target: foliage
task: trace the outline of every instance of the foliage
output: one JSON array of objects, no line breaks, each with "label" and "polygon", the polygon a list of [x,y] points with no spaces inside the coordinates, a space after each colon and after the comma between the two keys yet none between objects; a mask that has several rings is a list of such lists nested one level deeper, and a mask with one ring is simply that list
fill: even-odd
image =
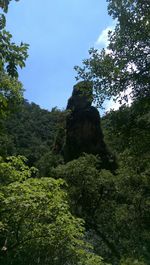
[{"label": "foliage", "polygon": [[[133,100],[138,98],[149,97],[149,85],[150,77],[149,79],[150,59],[149,55],[150,51],[150,4],[148,0],[143,1],[139,0],[108,0],[109,3],[108,8],[109,14],[113,16],[113,18],[117,20],[116,26],[114,32],[110,32],[109,35],[110,44],[108,45],[107,50],[104,49],[100,51],[92,48],[89,52],[90,58],[83,61],[83,67],[75,67],[78,73],[78,78],[81,78],[85,80],[93,80],[95,95],[101,106],[105,99],[112,97],[124,96],[127,101],[129,97],[127,88],[133,91],[130,94]],[[121,92],[127,92],[126,94]]]},{"label": "foliage", "polygon": [[102,259],[91,252],[92,251],[91,246],[84,241],[84,230],[82,220],[72,216],[69,210],[67,199],[67,195],[63,188],[65,184],[61,179],[55,180],[51,178],[33,178],[32,175],[35,170],[25,165],[24,161],[27,161],[22,157],[11,157],[6,161],[0,160],[0,177],[1,182],[0,195],[1,204],[0,211],[1,216],[0,227],[0,241],[1,249],[0,258],[1,264],[51,264],[57,265],[72,264],[79,264],[83,265],[90,264],[89,262],[93,260],[93,264],[103,264]]},{"label": "foliage", "polygon": [[[4,11],[5,12],[9,11],[8,10],[9,3],[13,0],[0,0],[0,6]],[[16,0],[14,1],[18,1],[20,0]]]},{"label": "foliage", "polygon": [[34,172],[36,172],[38,171],[34,168],[30,168],[24,163],[28,162],[26,158],[22,156],[18,156],[18,157],[13,156],[7,158],[4,162],[1,156],[0,163],[0,181],[1,185],[5,185],[4,186],[18,181],[21,182],[31,177]]},{"label": "foliage", "polygon": [[138,259],[134,260],[131,258],[126,258],[128,259],[124,258],[126,259],[122,259],[120,265],[132,265],[130,264],[135,265],[146,265],[146,264],[142,259],[140,260],[136,260]]},{"label": "foliage", "polygon": [[0,21],[1,26],[0,33],[0,51],[1,49],[0,58],[0,72],[5,72],[12,77],[18,78],[18,70],[17,68],[18,66],[22,68],[25,66],[25,61],[27,57],[27,53],[28,45],[21,42],[20,46],[15,44],[11,39],[12,39],[12,35],[5,29],[6,23],[6,22],[5,18],[3,14],[1,14]]},{"label": "foliage", "polygon": [[13,112],[17,109],[18,105],[19,104],[20,104],[22,100],[23,92],[22,86],[20,82],[18,80],[11,77],[7,74],[4,73],[0,71],[0,117],[3,117]]},{"label": "foliage", "polygon": [[54,108],[50,111],[42,109],[34,103],[31,104],[24,100],[23,104],[20,105],[19,111],[9,116],[6,120],[0,123],[3,128],[3,132],[0,136],[0,152],[2,156],[18,155],[20,154],[25,156],[28,160],[28,165],[34,165],[39,168],[41,175],[48,176],[49,172],[51,166],[55,166],[62,161],[61,156],[52,154],[54,144],[57,133],[62,125],[64,118],[64,112]]},{"label": "foliage", "polygon": [[[21,102],[23,91],[21,83],[18,80],[18,66],[22,68],[23,67],[25,66],[25,61],[27,57],[27,53],[28,45],[26,44],[21,43],[20,45],[16,45],[12,40],[12,35],[6,29],[6,19],[3,13],[1,13],[0,16],[0,117],[2,117],[8,114],[14,110],[15,110],[16,106]],[[10,1],[0,1],[0,7],[6,12],[8,9],[8,5]]]},{"label": "foliage", "polygon": [[150,132],[150,103],[149,98],[144,98],[134,102],[131,107],[122,106],[118,111],[112,111],[102,118],[102,125],[104,132],[106,144],[115,152],[119,161],[119,157],[130,158],[130,166],[139,172],[146,170],[148,166],[149,159],[150,155],[150,151],[149,147],[150,137],[149,130]]},{"label": "foliage", "polygon": [[[102,125],[107,145],[115,151],[118,159],[119,168],[116,176],[106,170],[101,170],[101,163],[98,157],[90,155],[86,155],[65,165],[60,165],[62,162],[59,157],[55,155],[51,152],[57,129],[62,126],[62,112],[56,109],[49,112],[41,109],[35,104],[24,103],[19,113],[13,114],[13,118],[7,119],[7,129],[9,138],[7,148],[8,152],[16,148],[18,153],[22,154],[26,151],[26,155],[30,154],[35,157],[34,164],[37,164],[40,171],[39,176],[59,178],[63,178],[68,184],[67,189],[72,213],[84,219],[87,233],[87,240],[91,242],[97,254],[104,257],[108,262],[120,265],[119,262],[125,263],[125,258],[122,262],[124,255],[127,259],[139,260],[140,263],[141,257],[148,265],[149,239],[148,226],[149,212],[148,208],[149,202],[149,173],[150,169],[149,160],[149,99],[142,99],[137,101],[130,107],[123,107],[118,111],[107,114],[102,121]],[[23,141],[28,145],[24,148]],[[33,141],[34,137],[37,144]]]},{"label": "foliage", "polygon": [[95,208],[101,196],[101,188],[100,177],[98,168],[100,164],[100,162],[98,158],[93,155],[89,155],[85,154],[85,155],[64,165],[60,165],[56,168],[53,170],[54,174],[55,177],[62,178],[66,180],[69,186],[68,187],[68,191],[70,195],[71,200],[72,208],[75,208],[74,211],[76,214],[81,215],[81,211],[84,218],[87,213],[90,217],[95,210]]},{"label": "foliage", "polygon": [[[61,155],[56,155],[63,143],[65,130],[64,125],[66,113],[55,108],[50,111],[43,110],[37,105],[24,100],[21,105],[23,89],[18,79],[18,67],[24,67],[27,56],[28,45],[22,43],[18,46],[12,42],[12,35],[5,30],[6,21],[3,13],[0,18],[0,118],[9,114],[10,116],[0,121],[0,155],[0,209],[0,264],[5,265],[32,265],[36,264],[43,265],[103,265],[105,261],[115,265],[150,265],[150,235],[149,231],[150,207],[149,187],[150,165],[150,155],[149,144],[150,140],[149,85],[149,69],[150,63],[149,52],[150,48],[149,27],[150,5],[148,0],[108,0],[108,11],[117,21],[115,31],[109,34],[110,43],[107,50],[98,51],[90,49],[90,58],[83,61],[83,67],[76,67],[79,79],[92,80],[94,85],[95,97],[101,105],[106,98],[117,97],[128,89],[132,89],[131,97],[134,102],[131,107],[122,106],[117,112],[112,111],[102,118],[102,123],[106,143],[116,154],[118,162],[118,168],[115,174],[107,170],[101,169],[101,162],[99,157],[85,154],[77,159],[64,164]],[[10,0],[0,0],[0,6],[4,12],[7,12]],[[19,112],[12,113],[16,108],[19,104]],[[33,167],[28,166],[37,165],[39,171]],[[28,160],[24,157],[18,154],[27,156]]]},{"label": "foliage", "polygon": [[53,151],[50,151],[46,150],[48,151],[44,154],[41,154],[41,156],[39,160],[35,162],[36,166],[38,169],[40,173],[40,176],[45,176],[50,177],[52,174],[53,169],[59,165],[63,164],[64,162],[63,158],[62,156],[58,154],[59,155],[54,154]]},{"label": "foliage", "polygon": [[123,256],[131,257],[138,260],[140,257],[144,257],[145,262],[149,262],[149,240],[150,235],[148,231],[149,207],[150,200],[148,195],[149,191],[149,175],[148,170],[138,175],[135,170],[126,163],[126,167],[123,159],[116,175],[106,170],[100,170],[98,158],[91,155],[86,155],[76,160],[70,162],[65,165],[58,166],[54,171],[55,177],[60,177],[66,180],[68,184],[68,191],[73,213],[85,219],[85,224],[89,238],[93,243],[98,254],[114,264],[119,264],[119,262]]}]

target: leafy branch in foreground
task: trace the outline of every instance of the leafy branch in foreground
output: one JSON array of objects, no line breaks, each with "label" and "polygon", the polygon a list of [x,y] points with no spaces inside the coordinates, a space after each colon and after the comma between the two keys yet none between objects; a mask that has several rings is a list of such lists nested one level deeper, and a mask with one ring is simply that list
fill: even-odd
[{"label": "leafy branch in foreground", "polygon": [[83,67],[78,66],[74,67],[78,74],[77,79],[92,80],[94,85],[94,91],[96,100],[98,100],[99,105],[102,105],[105,100],[113,96],[115,97],[124,96],[124,100],[128,100],[130,96],[134,100],[138,98],[148,97],[150,94],[150,89],[149,85],[150,81],[150,55],[150,3],[148,0],[143,1],[139,0],[126,1],[120,0],[108,0],[108,9],[109,13],[117,22],[114,32],[109,32],[109,40],[110,42],[106,50],[104,49],[101,51],[94,49],[89,50],[89,58],[83,61]]},{"label": "leafy branch in foreground", "polygon": [[[0,0],[0,7],[5,11],[3,12],[7,12],[8,11],[8,7],[10,3],[12,0]],[[16,0],[14,1],[18,1],[20,0]]]},{"label": "leafy branch in foreground", "polygon": [[[25,164],[26,160],[24,157],[17,156],[19,157],[10,157],[5,162],[2,158],[0,161],[0,181],[1,185],[0,190],[0,217],[0,263],[6,265],[10,264],[14,265],[18,264],[23,265],[45,264],[58,265],[70,264],[71,265],[87,265],[92,263],[94,265],[104,265],[102,258],[94,254],[91,245],[84,240],[84,233],[83,220],[75,217],[70,212],[66,193],[64,189],[66,185],[63,179],[56,180],[52,178],[36,178],[36,171],[34,168],[30,168]],[[34,179],[32,176],[34,172]]]},{"label": "leafy branch in foreground", "polygon": [[[6,29],[6,19],[3,13],[1,13],[0,16],[0,110],[0,116],[6,115],[8,113],[15,109],[22,99],[23,90],[21,84],[18,80],[18,67],[23,68],[25,65],[25,61],[28,55],[27,56],[28,45],[26,44],[21,43],[20,45],[16,45],[12,40],[12,35]],[[8,5],[10,1],[0,1],[0,6],[6,13],[8,9]]]}]

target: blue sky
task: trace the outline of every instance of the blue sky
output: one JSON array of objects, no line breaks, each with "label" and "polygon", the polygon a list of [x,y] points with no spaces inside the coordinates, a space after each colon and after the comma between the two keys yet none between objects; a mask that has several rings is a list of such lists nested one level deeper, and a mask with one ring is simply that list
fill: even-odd
[{"label": "blue sky", "polygon": [[20,71],[20,79],[22,82],[25,89],[25,98],[38,104],[43,108],[51,110],[50,109],[56,106],[61,109],[66,107],[67,101],[71,94],[73,85],[76,83],[75,76],[76,74],[73,68],[76,65],[80,65],[83,59],[87,58],[89,48],[96,46],[100,48],[104,46],[106,42],[106,36],[107,28],[112,26],[113,23],[111,17],[108,16],[107,11],[107,5],[106,0],[46,0],[42,1],[38,0],[21,0],[18,2],[12,2],[10,5],[7,17],[7,29],[12,33],[14,41],[18,43],[22,41],[27,43],[30,45],[29,52],[29,57],[26,63],[26,67]]}]

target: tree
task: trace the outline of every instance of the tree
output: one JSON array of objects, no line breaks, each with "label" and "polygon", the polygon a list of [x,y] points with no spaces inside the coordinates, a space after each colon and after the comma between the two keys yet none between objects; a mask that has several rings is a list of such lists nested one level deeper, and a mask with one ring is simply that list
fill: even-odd
[{"label": "tree", "polygon": [[26,164],[26,159],[20,156],[16,157],[9,157],[5,162],[2,158],[0,161],[0,181],[1,185],[0,190],[0,199],[1,203],[0,212],[1,217],[0,224],[0,263],[5,265],[10,264],[14,265],[18,264],[23,265],[45,264],[58,265],[86,265],[90,264],[99,265],[104,265],[104,264],[100,256],[94,255],[91,245],[84,241],[84,229],[82,220],[73,216],[69,210],[67,195],[64,189],[65,185],[64,180],[60,179],[56,180],[51,178],[36,178],[36,168],[29,168]]},{"label": "tree", "polygon": [[15,111],[20,103],[21,103],[23,94],[22,84],[16,79],[11,77],[7,74],[3,72],[0,72],[0,117],[4,117],[9,114]]},{"label": "tree", "polygon": [[124,157],[129,163],[132,169],[134,169],[138,173],[144,172],[148,167],[150,155],[150,151],[149,147],[150,137],[149,130],[150,132],[150,103],[149,98],[143,98],[132,103],[131,107],[123,106],[117,111],[111,111],[106,115],[102,119],[102,125],[105,137],[105,140],[107,144],[115,153],[119,161]]},{"label": "tree", "polygon": [[[13,0],[0,0],[0,6],[6,13],[8,10],[9,3]],[[14,1],[18,1],[20,0],[16,0]]]},{"label": "tree", "polygon": [[104,101],[104,100],[112,97],[112,96],[116,97],[122,95],[128,101],[128,95],[121,92],[127,92],[127,88],[131,90],[130,96],[133,100],[139,98],[148,97],[150,92],[149,86],[150,78],[149,72],[150,66],[150,19],[150,3],[148,0],[142,1],[144,0],[108,0],[108,12],[113,18],[117,20],[116,26],[114,32],[109,32],[109,40],[110,42],[107,48],[109,52],[104,49],[101,52],[95,49],[89,50],[90,58],[83,61],[83,67],[75,67],[78,73],[78,77],[87,80],[92,80],[94,84],[95,97],[98,99],[101,105]]},{"label": "tree", "polygon": [[[27,53],[28,45],[26,44],[21,43],[20,45],[16,45],[12,40],[12,35],[5,29],[6,25],[6,21],[5,17],[3,13],[1,13],[0,16],[0,116],[3,116],[15,109],[18,104],[22,99],[23,91],[21,83],[18,80],[18,66],[22,68],[23,67],[25,66],[25,61],[27,57]],[[8,8],[8,5],[10,1],[0,1],[0,7],[5,11],[3,12],[7,12]]]},{"label": "tree", "polygon": [[84,155],[84,156],[70,162],[65,165],[58,166],[54,171],[54,173],[56,178],[60,177],[66,180],[68,184],[68,192],[70,196],[70,200],[72,212],[85,220],[85,224],[88,240],[94,245],[94,249],[97,254],[104,257],[106,261],[115,264],[123,264],[123,259],[125,264],[125,260],[133,260],[133,265],[134,262],[143,260],[147,265],[150,259],[149,252],[149,240],[150,234],[148,230],[149,202],[149,198],[148,194],[149,190],[149,166],[143,173],[137,173],[130,163],[130,157],[125,156],[125,158],[120,161],[120,166],[117,173],[114,176],[109,170],[101,170],[99,159],[91,155]]},{"label": "tree", "polygon": [[6,118],[1,121],[1,125],[3,128],[3,133],[0,137],[0,152],[1,156],[21,155],[25,156],[28,160],[28,165],[33,166],[33,165],[39,169],[41,176],[50,176],[50,168],[59,164],[62,159],[60,155],[54,155],[52,151],[56,145],[56,140],[63,141],[62,137],[58,138],[58,132],[61,130],[64,134],[64,129],[62,126],[63,120],[65,120],[65,113],[57,109],[53,109],[50,111],[42,109],[34,103],[30,103],[25,100],[19,106],[19,110],[13,113]]}]

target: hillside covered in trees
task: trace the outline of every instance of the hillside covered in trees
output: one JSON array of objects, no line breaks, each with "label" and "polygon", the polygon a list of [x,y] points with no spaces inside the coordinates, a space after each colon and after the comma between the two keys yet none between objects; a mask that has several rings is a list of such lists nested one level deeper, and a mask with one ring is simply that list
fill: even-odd
[{"label": "hillside covered in trees", "polygon": [[[6,29],[5,13],[8,9],[10,1],[0,0],[1,15],[0,20],[0,264],[5,265],[132,265],[150,265],[150,136],[150,60],[149,56],[150,48],[150,1],[132,0],[108,0],[108,12],[117,22],[115,30],[109,34],[109,52],[105,50],[100,51],[91,49],[89,58],[83,61],[83,67],[75,66],[77,73],[77,79],[82,80],[75,86],[66,110],[60,110],[55,107],[50,111],[43,109],[39,106],[24,99],[22,86],[18,78],[18,67],[25,67],[28,45],[22,43],[19,47],[11,40],[12,36]],[[111,110],[100,118],[97,109],[91,105],[94,100],[100,108],[107,99],[113,98],[121,100],[122,104],[117,111]],[[127,105],[129,98],[133,100],[131,106]],[[86,84],[92,89],[89,96]]]}]

